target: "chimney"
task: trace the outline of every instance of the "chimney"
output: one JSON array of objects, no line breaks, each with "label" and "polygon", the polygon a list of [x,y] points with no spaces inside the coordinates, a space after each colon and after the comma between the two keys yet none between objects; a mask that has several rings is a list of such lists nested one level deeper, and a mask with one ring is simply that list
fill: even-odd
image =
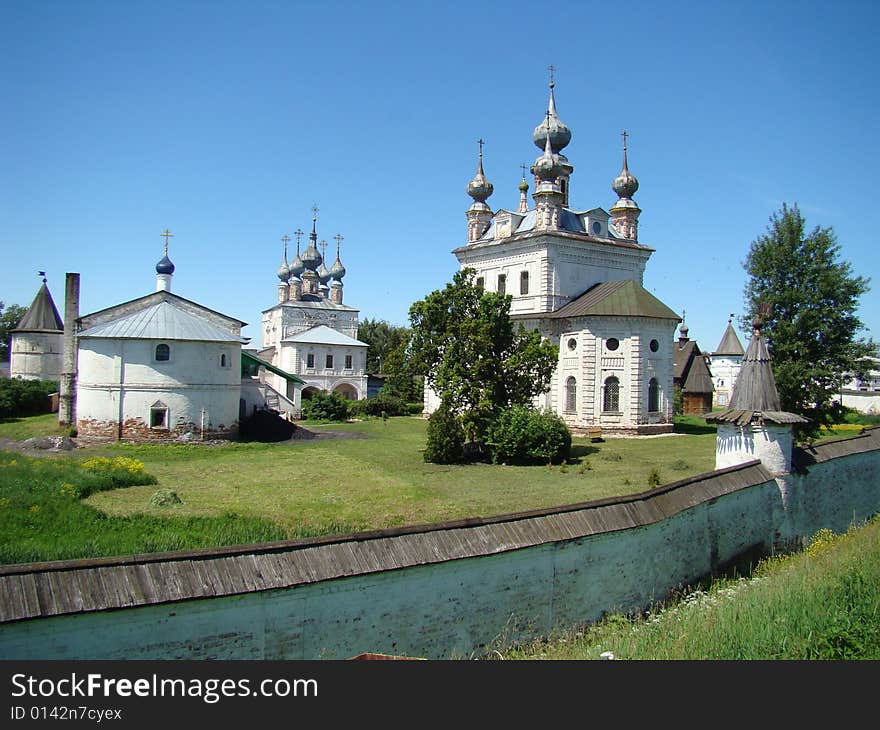
[{"label": "chimney", "polygon": [[59,385],[59,424],[69,426],[75,426],[76,422],[75,415],[76,384],[77,372],[77,344],[76,329],[79,316],[80,274],[67,272],[66,277],[64,325],[62,363],[62,369]]}]

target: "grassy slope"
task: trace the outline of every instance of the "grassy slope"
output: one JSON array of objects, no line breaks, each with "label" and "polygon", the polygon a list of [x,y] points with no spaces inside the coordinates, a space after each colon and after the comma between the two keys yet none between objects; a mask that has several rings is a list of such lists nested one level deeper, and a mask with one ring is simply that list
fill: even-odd
[{"label": "grassy slope", "polygon": [[706,591],[696,590],[635,619],[614,615],[591,627],[564,633],[547,641],[503,652],[507,659],[600,659],[603,652],[611,652],[616,659],[727,660],[880,659],[880,519],[876,518],[865,527],[852,529],[844,536],[835,537],[827,530],[821,531],[803,554],[777,557],[759,565],[754,577],[715,581]]}]

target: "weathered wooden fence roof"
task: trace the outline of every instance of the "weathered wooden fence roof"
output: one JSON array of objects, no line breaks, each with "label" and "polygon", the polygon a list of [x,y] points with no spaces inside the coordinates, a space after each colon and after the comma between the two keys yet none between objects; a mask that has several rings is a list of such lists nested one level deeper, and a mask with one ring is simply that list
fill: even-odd
[{"label": "weathered wooden fence roof", "polygon": [[641,494],[487,518],[475,518],[418,526],[254,545],[127,556],[0,566],[0,623],[57,615],[114,609],[285,588],[337,578],[486,555],[648,525],[725,494],[768,481],[773,477],[756,461],[665,485]]}]

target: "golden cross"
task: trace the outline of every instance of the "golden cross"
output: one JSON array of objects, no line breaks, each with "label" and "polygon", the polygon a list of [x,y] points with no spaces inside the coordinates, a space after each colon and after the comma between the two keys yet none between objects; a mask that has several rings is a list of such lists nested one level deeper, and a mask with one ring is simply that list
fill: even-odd
[{"label": "golden cross", "polygon": [[168,246],[169,242],[168,239],[175,236],[166,228],[164,232],[159,236],[165,238],[164,250],[166,257],[168,252]]}]

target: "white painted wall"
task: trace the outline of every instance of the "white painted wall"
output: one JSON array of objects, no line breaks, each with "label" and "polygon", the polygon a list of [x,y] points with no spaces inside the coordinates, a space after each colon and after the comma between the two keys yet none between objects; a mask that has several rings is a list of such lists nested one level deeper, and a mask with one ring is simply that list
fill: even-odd
[{"label": "white painted wall", "polygon": [[[239,344],[170,340],[164,342],[170,346],[170,360],[157,362],[154,356],[159,340],[80,338],[78,354],[78,379],[76,413],[78,422],[117,423],[131,419],[139,419],[148,426],[152,406],[159,400],[169,408],[169,424],[172,429],[192,425],[210,430],[233,429],[238,421],[241,378],[240,367],[241,350]],[[221,354],[226,356],[226,366],[221,366]]]},{"label": "white painted wall", "polygon": [[791,454],[793,442],[792,426],[774,425],[758,425],[754,424],[742,427],[726,423],[719,423],[717,431],[716,452],[716,469],[732,466],[756,459],[760,460],[772,474],[789,474],[791,466]]},{"label": "white painted wall", "polygon": [[62,361],[63,334],[32,332],[12,333],[11,339],[10,358],[10,377],[26,379],[59,381]]}]

